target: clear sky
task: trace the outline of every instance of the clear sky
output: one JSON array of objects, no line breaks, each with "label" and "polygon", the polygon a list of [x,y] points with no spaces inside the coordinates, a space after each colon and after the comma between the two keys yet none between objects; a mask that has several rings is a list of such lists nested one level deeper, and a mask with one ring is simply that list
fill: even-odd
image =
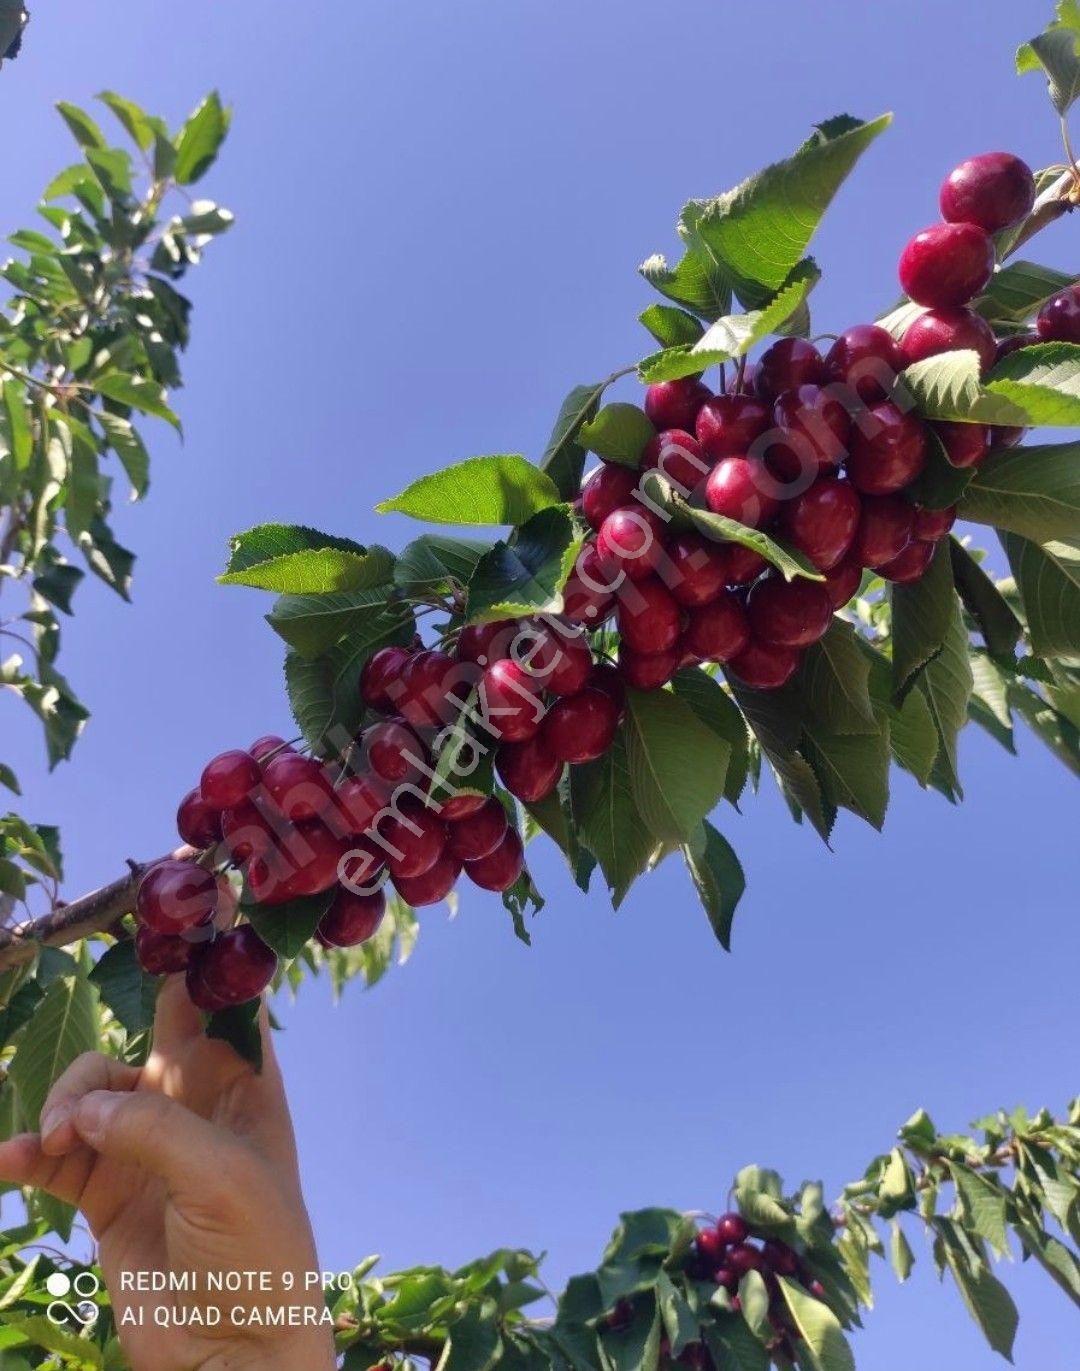
[{"label": "clear sky", "polygon": [[[38,4],[21,59],[0,73],[4,230],[29,222],[37,191],[70,158],[68,137],[51,104],[113,87],[176,120],[214,85],[236,108],[230,147],[206,187],[237,212],[239,224],[190,283],[197,306],[181,408],[187,442],[157,433],[149,502],[119,515],[120,536],[139,552],[133,608],[95,584],[82,592],[61,663],[95,713],[74,762],[45,779],[40,740],[14,702],[0,702],[3,753],[27,783],[26,813],[63,826],[72,894],[170,846],[174,805],[212,753],[288,727],[278,642],[260,618],[269,603],[256,592],[215,587],[230,533],[270,518],[400,545],[414,531],[403,517],[375,517],[372,505],[427,469],[479,452],[540,452],[564,392],[650,350],[635,317],[650,299],[634,268],[652,251],[676,252],[673,224],[684,199],[721,190],[798,145],[812,123],[841,111],[898,116],[843,192],[814,248],[826,272],[813,302],[818,329],[837,329],[871,316],[896,296],[895,257],[908,235],[935,218],[938,181],[964,155],[1004,146],[1041,165],[1060,158],[1055,120],[1038,79],[1011,76],[1012,50],[1050,17],[1050,0],[913,0],[904,7],[637,1],[269,5],[252,0]],[[750,879],[730,958],[715,945],[683,870],[665,865],[612,914],[602,894],[578,895],[550,849],[533,856],[547,899],[530,952],[516,942],[497,897],[464,890],[458,920],[427,910],[415,960],[369,995],[354,989],[335,1010],[322,986],[285,1011],[282,1045],[323,1264],[341,1268],[376,1250],[390,1263],[458,1262],[505,1243],[549,1250],[551,1283],[594,1264],[620,1209],[653,1203],[717,1210],[737,1167],[755,1160],[838,1188],[892,1141],[894,1129],[920,1104],[951,1130],[998,1106],[1062,1107],[1076,1087],[1077,850],[1074,793],[1063,771],[1027,737],[1016,760],[970,731],[961,750],[969,801],[958,810],[899,776],[884,838],[843,817],[832,853],[790,821],[771,788],[722,820]],[[939,1293],[922,1241],[913,1289],[899,1290],[881,1266],[879,1304],[855,1350],[867,1371],[998,1366],[950,1288]],[[1075,1368],[1075,1315],[1041,1273],[1006,1272],[1022,1308],[1016,1363],[1024,1371]],[[1075,269],[1075,224],[1045,238],[1047,260]]]}]

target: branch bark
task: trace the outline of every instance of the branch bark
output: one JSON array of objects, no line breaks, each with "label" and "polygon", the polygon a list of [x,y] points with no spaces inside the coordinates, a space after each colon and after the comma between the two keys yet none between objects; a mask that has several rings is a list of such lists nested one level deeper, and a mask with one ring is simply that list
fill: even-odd
[{"label": "branch bark", "polygon": [[0,971],[25,963],[32,959],[41,946],[63,946],[105,931],[124,915],[132,911],[139,883],[146,872],[159,862],[167,859],[192,860],[198,855],[191,847],[185,846],[147,863],[131,863],[131,868],[126,875],[70,903],[59,906],[47,915],[11,929],[0,929]]}]

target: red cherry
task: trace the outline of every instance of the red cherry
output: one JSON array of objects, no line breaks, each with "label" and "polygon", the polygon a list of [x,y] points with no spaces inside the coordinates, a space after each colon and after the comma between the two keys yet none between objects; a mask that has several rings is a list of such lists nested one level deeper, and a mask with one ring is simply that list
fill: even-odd
[{"label": "red cherry", "polygon": [[522,655],[522,661],[544,689],[556,695],[572,695],[583,689],[588,681],[593,665],[592,654],[587,640],[579,630],[557,620],[552,620],[538,626],[538,637]]},{"label": "red cherry", "polygon": [[705,498],[708,509],[712,512],[734,520],[749,527],[759,528],[768,523],[777,512],[778,502],[768,491],[774,484],[762,464],[743,456],[731,456],[721,460],[709,475],[706,483]]},{"label": "red cherry", "polygon": [[674,537],[668,548],[671,570],[669,589],[672,597],[681,605],[688,607],[702,606],[715,598],[728,582],[729,560],[727,546],[712,541],[695,532],[681,532]]},{"label": "red cherry", "polygon": [[757,582],[750,592],[747,604],[747,616],[754,641],[790,648],[805,648],[820,640],[828,630],[833,612],[829,594],[822,583],[799,577],[789,583],[779,575],[770,575]]},{"label": "red cherry", "polygon": [[727,1246],[714,1227],[698,1231],[695,1241],[695,1247],[698,1255],[701,1259],[710,1269],[720,1264],[726,1250]]},{"label": "red cherry", "polygon": [[385,784],[369,773],[345,779],[334,792],[334,808],[332,816],[336,824],[346,833],[356,835],[362,834],[370,828],[375,818],[386,806],[388,796]]},{"label": "red cherry", "polygon": [[782,481],[791,482],[807,475],[811,477],[836,468],[846,455],[851,431],[851,417],[845,406],[826,389],[813,385],[805,385],[781,394],[774,407],[773,419],[779,434],[773,436],[766,455],[766,462],[772,472]]},{"label": "red cherry", "polygon": [[645,507],[634,505],[616,509],[605,519],[598,535],[596,544],[601,564],[613,571],[623,571],[630,580],[640,580],[656,570],[662,559],[664,548],[664,522]]},{"label": "red cherry", "polygon": [[202,978],[201,955],[205,949],[200,948],[198,954],[190,957],[186,968],[185,981],[188,995],[195,1007],[206,1013],[216,1013],[226,1008],[228,1002],[213,995],[205,985]]},{"label": "red cherry", "polygon": [[728,586],[738,586],[750,584],[769,567],[770,563],[759,553],[752,549],[736,543],[725,544],[728,565],[727,582]]},{"label": "red cherry", "polygon": [[255,740],[247,749],[252,758],[261,765],[270,759],[274,754],[284,751],[295,751],[291,744],[277,735],[264,735]]},{"label": "red cherry", "polygon": [[1043,341],[1038,333],[1034,331],[1027,331],[997,340],[995,365],[1011,354],[1024,348],[1036,345]]},{"label": "red cherry", "polygon": [[589,687],[580,694],[555,702],[544,721],[542,737],[551,753],[560,761],[575,764],[594,760],[607,751],[614,739],[619,720],[618,710],[609,694]]},{"label": "red cherry", "polygon": [[713,1271],[712,1280],[720,1287],[732,1293],[736,1291],[739,1283],[739,1279],[735,1272],[725,1266],[719,1266]]},{"label": "red cherry", "polygon": [[463,791],[442,801],[439,811],[439,816],[446,822],[456,822],[470,817],[480,810],[487,801],[487,796],[482,794],[468,793]]},{"label": "red cherry", "polygon": [[916,507],[912,529],[912,539],[933,543],[945,537],[951,530],[957,518],[957,505],[944,509],[932,509],[924,507]]},{"label": "red cherry", "polygon": [[417,908],[438,903],[447,898],[454,887],[462,871],[462,865],[458,859],[448,852],[444,852],[429,870],[416,877],[398,877],[394,879],[394,886],[401,898],[412,907]]},{"label": "red cherry", "polygon": [[798,650],[750,640],[748,647],[728,664],[731,672],[747,686],[757,689],[777,689],[786,684],[798,667],[800,656]]},{"label": "red cherry", "polygon": [[952,421],[934,421],[931,426],[943,444],[950,464],[958,468],[966,468],[979,465],[988,453],[990,444],[989,430],[985,425]]},{"label": "red cherry", "polygon": [[849,482],[826,478],[818,481],[801,495],[785,503],[781,509],[779,524],[784,535],[791,544],[805,555],[818,570],[827,571],[837,565],[851,547],[858,525],[861,507],[860,496]]},{"label": "red cherry", "polygon": [[245,1003],[259,996],[271,982],[277,969],[278,957],[262,940],[250,924],[243,924],[220,935],[214,941],[203,946],[197,954],[198,977],[210,996],[228,1005]]},{"label": "red cherry", "polygon": [[853,557],[865,567],[877,568],[898,556],[910,541],[914,519],[914,507],[897,495],[864,498],[858,529],[851,551]]},{"label": "red cherry", "polygon": [[541,734],[525,742],[502,744],[496,754],[496,769],[506,789],[524,803],[535,803],[543,799],[555,789],[564,765],[552,753]]},{"label": "red cherry", "polygon": [[764,1266],[764,1259],[761,1250],[749,1244],[744,1243],[730,1249],[726,1257],[726,1263],[729,1269],[740,1279],[751,1271],[761,1271]]},{"label": "red cherry", "polygon": [[784,1242],[774,1239],[770,1239],[764,1243],[762,1250],[762,1256],[765,1267],[780,1276],[793,1277],[797,1275],[799,1270],[799,1258],[795,1251]]},{"label": "red cherry", "polygon": [[623,681],[617,667],[609,663],[603,662],[594,665],[589,682],[590,687],[600,690],[609,696],[615,704],[621,718],[625,706],[625,689]]},{"label": "red cherry", "polygon": [[733,1246],[743,1244],[749,1236],[749,1228],[746,1222],[740,1214],[735,1212],[728,1212],[720,1217],[716,1226],[718,1235],[725,1244]]},{"label": "red cherry", "polygon": [[848,604],[856,595],[861,585],[863,570],[861,563],[855,558],[846,557],[837,566],[827,573],[823,583],[833,609],[837,610]]},{"label": "red cherry", "polygon": [[188,930],[208,923],[212,920],[218,904],[218,888],[213,873],[186,861],[170,859],[154,865],[141,880],[136,897],[136,913],[140,922],[159,933],[177,937]]},{"label": "red cherry", "polygon": [[748,646],[750,631],[745,610],[740,599],[729,591],[723,591],[714,601],[691,611],[681,645],[700,660],[725,662],[738,655]]},{"label": "red cherry", "polygon": [[1027,431],[1023,426],[989,425],[988,430],[988,436],[991,448],[1014,447],[1020,443]]},{"label": "red cherry", "polygon": [[320,921],[316,933],[317,940],[326,948],[348,948],[364,942],[376,932],[384,916],[386,905],[385,893],[381,890],[371,894],[357,894],[343,887],[336,892],[332,902]]},{"label": "red cherry", "polygon": [[205,767],[200,780],[199,789],[203,802],[208,808],[220,811],[239,804],[259,785],[260,773],[259,766],[249,753],[241,750],[232,750],[223,753],[212,759]]},{"label": "red cherry", "polygon": [[143,925],[137,929],[135,937],[135,951],[140,966],[148,975],[161,976],[183,972],[187,967],[193,944],[182,937],[159,933],[148,926]]},{"label": "red cherry", "polygon": [[510,742],[524,741],[537,733],[544,715],[544,707],[540,697],[541,683],[513,660],[504,659],[495,662],[485,669],[480,685],[479,698],[481,712],[488,727],[501,741]]},{"label": "red cherry", "polygon": [[612,464],[602,464],[587,480],[582,491],[582,506],[586,519],[594,529],[599,530],[607,517],[616,510],[631,503],[640,480],[640,474],[629,468]]},{"label": "red cherry", "polygon": [[235,808],[224,811],[221,817],[222,840],[232,861],[239,864],[249,861],[252,857],[264,855],[275,847],[276,841],[274,828],[269,818],[252,802],[246,801]]},{"label": "red cherry", "polygon": [[921,579],[933,558],[936,544],[913,539],[897,557],[877,567],[878,573],[886,579],[898,584],[911,584]]},{"label": "red cherry", "polygon": [[628,589],[619,602],[616,619],[620,635],[625,643],[634,651],[645,653],[663,652],[674,646],[682,629],[683,613],[675,598],[657,578],[638,581]]},{"label": "red cherry", "polygon": [[491,798],[472,816],[452,823],[447,830],[447,850],[460,861],[481,859],[497,847],[506,833],[508,822],[506,811],[499,799]]},{"label": "red cherry", "polygon": [[410,650],[400,646],[389,646],[376,651],[365,664],[360,677],[360,695],[365,704],[380,712],[390,712],[392,706],[386,689],[390,682],[397,680],[406,663],[413,654]]},{"label": "red cherry", "polygon": [[993,366],[996,355],[996,340],[989,324],[973,311],[963,308],[931,309],[914,320],[905,332],[900,345],[907,365],[950,351],[959,350],[973,350],[978,352],[983,372]]},{"label": "red cherry", "polygon": [[520,877],[524,870],[524,849],[521,837],[515,828],[510,827],[496,851],[477,861],[464,864],[464,872],[475,884],[484,889],[500,893],[510,888]]},{"label": "red cherry", "polygon": [[795,389],[803,385],[823,385],[826,379],[825,366],[820,354],[814,345],[800,338],[783,338],[767,349],[760,359],[755,380],[755,387],[758,397],[773,404],[784,391]]},{"label": "red cherry", "polygon": [[[695,437],[683,430],[670,430],[657,434],[647,445],[642,462],[643,470],[655,469],[682,492],[688,494],[696,489],[708,472],[711,464],[703,457],[701,445]],[[626,498],[618,503],[626,504]]]},{"label": "red cherry", "polygon": [[940,194],[940,206],[943,218],[951,223],[968,223],[977,225],[990,234],[1016,224],[1030,213],[1036,197],[1036,183],[1030,167],[1015,155],[1002,152],[991,152],[967,159],[956,167],[943,183]]},{"label": "red cherry", "polygon": [[769,406],[750,395],[725,395],[708,400],[697,416],[696,434],[706,457],[713,463],[724,457],[746,453],[752,446],[770,427],[771,416]]},{"label": "red cherry", "polygon": [[949,309],[964,305],[982,292],[989,281],[995,265],[995,246],[986,231],[974,223],[941,223],[922,230],[911,239],[902,252],[899,264],[900,283],[906,294],[915,302],[934,309]]},{"label": "red cherry", "polygon": [[508,656],[519,627],[518,621],[506,619],[477,625],[468,625],[462,628],[458,637],[455,654],[458,660],[470,662],[483,666],[494,660]]},{"label": "red cherry", "polygon": [[201,850],[214,846],[221,839],[221,812],[206,805],[202,798],[200,790],[196,788],[188,792],[177,809],[177,827],[180,837],[192,847]]},{"label": "red cherry", "polygon": [[563,616],[571,622],[595,628],[608,618],[615,606],[614,588],[625,579],[622,573],[605,568],[595,542],[587,542],[578,556],[574,569],[563,590]]},{"label": "red cherry", "polygon": [[674,429],[693,431],[697,414],[702,406],[711,396],[711,391],[697,378],[690,377],[671,381],[655,383],[647,388],[644,405],[645,413],[658,431]]},{"label": "red cherry", "polygon": [[397,678],[387,683],[387,695],[400,714],[415,728],[434,728],[449,721],[454,715],[458,703],[451,687],[461,669],[448,654],[437,650],[425,650],[413,654],[403,666]]},{"label": "red cherry", "polygon": [[389,720],[374,725],[363,732],[359,739],[361,754],[376,777],[392,786],[415,780],[424,774],[427,751],[414,732],[403,724],[394,720]]},{"label": "red cherry", "polygon": [[386,852],[376,841],[374,828],[370,835],[358,835],[351,837],[347,851],[339,862],[339,878],[343,887],[355,893],[370,894],[376,893],[381,887],[381,880],[386,867]]},{"label": "red cherry", "polygon": [[445,850],[447,838],[446,826],[434,811],[413,797],[409,796],[400,802],[396,814],[380,825],[379,832],[386,854],[386,865],[393,879],[421,876],[433,866]]},{"label": "red cherry", "polygon": [[318,817],[331,807],[334,797],[332,783],[320,763],[296,753],[281,753],[265,765],[262,776],[263,786],[280,812],[292,822],[304,822]]},{"label": "red cherry", "polygon": [[888,397],[906,363],[898,343],[887,330],[875,324],[861,324],[848,329],[836,339],[825,358],[826,369],[830,383],[848,385],[865,404],[872,404]]},{"label": "red cherry", "polygon": [[670,681],[682,664],[683,654],[680,647],[656,654],[642,654],[622,647],[619,654],[618,671],[625,685],[642,690],[658,689]]},{"label": "red cherry", "polygon": [[1080,343],[1080,287],[1070,286],[1055,296],[1042,307],[1035,322],[1040,341]]},{"label": "red cherry", "polygon": [[887,495],[902,489],[914,481],[925,467],[928,440],[920,417],[913,411],[903,412],[890,402],[886,401],[875,406],[860,418],[853,435],[847,469],[851,482],[861,493],[871,495]]}]

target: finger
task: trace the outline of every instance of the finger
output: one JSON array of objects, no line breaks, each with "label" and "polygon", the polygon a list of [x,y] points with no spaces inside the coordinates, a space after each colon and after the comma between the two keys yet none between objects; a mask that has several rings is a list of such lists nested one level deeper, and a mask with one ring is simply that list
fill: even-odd
[{"label": "finger", "polygon": [[155,1051],[167,1052],[184,1043],[199,1037],[203,1031],[201,1017],[187,992],[184,975],[180,974],[166,978],[157,998],[153,1041]]},{"label": "finger", "polygon": [[47,1155],[42,1151],[40,1134],[20,1134],[0,1144],[0,1181],[9,1185],[28,1186],[44,1190],[66,1203],[78,1204],[94,1161],[93,1155],[83,1147],[68,1156],[59,1158]]},{"label": "finger", "polygon": [[40,1127],[42,1146],[45,1153],[54,1156],[62,1156],[78,1145],[79,1140],[71,1121],[75,1106],[84,1095],[97,1090],[132,1091],[140,1078],[139,1070],[100,1053],[86,1053],[75,1060],[53,1085],[42,1109]]}]

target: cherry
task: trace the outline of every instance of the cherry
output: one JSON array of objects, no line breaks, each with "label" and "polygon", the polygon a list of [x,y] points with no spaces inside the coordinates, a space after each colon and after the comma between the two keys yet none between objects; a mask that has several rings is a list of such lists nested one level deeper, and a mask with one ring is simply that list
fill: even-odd
[{"label": "cherry", "polygon": [[989,324],[973,311],[963,308],[948,309],[931,309],[914,320],[908,327],[901,342],[901,348],[907,365],[950,351],[968,349],[978,352],[983,372],[993,366],[996,355],[996,340]]},{"label": "cherry", "polygon": [[523,842],[516,828],[510,827],[499,846],[489,855],[476,861],[463,864],[465,873],[475,884],[484,889],[500,893],[510,888],[520,877],[525,867]]},{"label": "cherry", "polygon": [[246,750],[260,766],[278,752],[296,750],[286,740],[276,735],[264,735],[255,740]]},{"label": "cherry", "polygon": [[135,937],[135,951],[140,966],[148,975],[161,976],[182,972],[186,969],[193,945],[182,937],[159,933],[145,924],[137,929]]},{"label": "cherry", "polygon": [[716,1267],[721,1261],[728,1245],[723,1240],[715,1228],[710,1228],[699,1231],[695,1239],[695,1246],[697,1254],[710,1269]]},{"label": "cherry", "polygon": [[797,650],[752,640],[742,653],[728,664],[730,671],[746,685],[756,689],[777,689],[786,684],[798,667],[800,654]]},{"label": "cherry", "polygon": [[555,702],[544,721],[542,737],[549,750],[559,761],[574,764],[595,760],[611,746],[620,721],[618,708],[608,693],[589,687],[580,694]]},{"label": "cherry", "polygon": [[218,902],[218,888],[213,873],[186,861],[170,859],[154,865],[141,880],[136,897],[136,912],[140,922],[158,933],[177,936],[190,929],[209,923],[213,918]]},{"label": "cherry", "polygon": [[683,613],[675,598],[657,578],[637,582],[621,599],[617,609],[616,620],[621,638],[634,652],[651,653],[666,651],[674,646],[682,629]]},{"label": "cherry", "polygon": [[[701,444],[693,435],[681,430],[668,430],[655,436],[646,446],[641,467],[646,470],[655,469],[683,493],[689,493],[696,489],[708,472],[710,464],[703,456]],[[700,414],[698,420],[699,427],[702,419]]]},{"label": "cherry", "polygon": [[968,223],[977,225],[989,234],[1016,224],[1031,212],[1036,197],[1036,183],[1030,167],[1015,155],[1002,152],[991,152],[972,157],[959,164],[949,175],[941,187],[940,206],[943,218],[951,223]]},{"label": "cherry", "polygon": [[912,528],[912,538],[920,541],[935,542],[945,537],[951,530],[957,518],[957,505],[944,509],[934,509],[916,506]]},{"label": "cherry", "polygon": [[807,1286],[808,1292],[815,1298],[819,1300],[825,1300],[827,1293],[823,1284],[818,1280],[812,1280]]},{"label": "cherry", "polygon": [[825,366],[820,354],[814,345],[801,338],[782,338],[761,355],[755,379],[755,387],[758,397],[773,404],[784,391],[795,389],[803,385],[823,385],[826,380]]},{"label": "cherry", "polygon": [[853,557],[865,567],[876,568],[890,561],[901,553],[910,540],[914,519],[914,507],[897,495],[864,498],[858,529],[851,549]]},{"label": "cherry", "polygon": [[766,491],[772,482],[761,463],[744,456],[731,456],[721,460],[709,475],[705,490],[705,501],[710,511],[736,521],[746,526],[758,528],[768,523],[776,513],[778,501]]},{"label": "cherry", "polygon": [[239,804],[259,785],[260,773],[259,766],[249,753],[241,750],[232,750],[223,753],[212,759],[205,767],[200,780],[199,789],[203,802],[208,808],[220,811]]},{"label": "cherry", "polygon": [[1003,447],[1007,448],[1015,446],[1021,442],[1027,430],[1021,426],[989,425],[988,430],[988,439],[992,449]]},{"label": "cherry", "polygon": [[612,572],[604,566],[595,542],[587,542],[579,553],[575,566],[563,590],[563,616],[571,622],[594,628],[607,619],[615,606],[614,588],[624,580],[622,573]]},{"label": "cherry", "polygon": [[398,804],[397,812],[381,826],[380,835],[386,854],[386,865],[393,879],[418,877],[431,869],[445,850],[447,839],[447,828],[435,812],[414,797],[408,796]]},{"label": "cherry", "polygon": [[693,431],[696,417],[703,404],[711,397],[711,391],[698,378],[691,377],[649,385],[646,391],[644,405],[645,413],[658,431],[674,429]]},{"label": "cherry", "polygon": [[444,852],[429,870],[416,877],[397,877],[394,881],[395,889],[405,902],[415,908],[438,903],[447,898],[457,882],[462,870],[462,863],[449,852]]},{"label": "cherry", "polygon": [[745,453],[769,429],[771,416],[768,405],[749,395],[724,395],[710,400],[703,406],[697,417],[696,435],[706,456],[714,463],[724,457]]},{"label": "cherry", "polygon": [[363,732],[359,740],[361,752],[376,777],[392,786],[415,780],[423,774],[427,751],[412,730],[395,719],[373,725]]},{"label": "cherry", "polygon": [[663,558],[664,521],[644,507],[635,505],[617,509],[607,516],[602,525],[596,543],[602,565],[614,571],[623,571],[630,580],[641,580],[655,570]]},{"label": "cherry", "polygon": [[326,772],[319,762],[296,753],[281,753],[266,764],[262,774],[262,783],[273,802],[290,822],[304,822],[318,817],[330,808],[334,799],[333,786]]},{"label": "cherry", "polygon": [[887,580],[899,584],[911,584],[921,579],[933,558],[936,545],[930,542],[913,539],[897,557],[877,567],[878,573]]},{"label": "cherry", "polygon": [[762,555],[751,548],[733,542],[725,545],[728,563],[727,584],[731,586],[738,586],[750,584],[771,565]]},{"label": "cherry", "polygon": [[985,425],[953,421],[934,421],[931,426],[943,444],[949,463],[958,468],[966,468],[979,465],[988,453],[990,445],[990,431]]},{"label": "cherry", "polygon": [[1036,345],[1043,341],[1037,331],[1028,331],[999,339],[997,343],[995,363],[999,363],[1006,357],[1024,348]]},{"label": "cherry", "polygon": [[508,656],[514,639],[518,631],[518,624],[516,620],[503,619],[477,625],[468,625],[462,628],[457,640],[455,655],[458,660],[485,666],[491,661]]},{"label": "cherry", "polygon": [[344,888],[351,889],[354,893],[373,894],[381,887],[381,879],[386,868],[385,853],[375,840],[373,831],[372,835],[355,836],[351,838],[348,850],[339,861],[339,877]]},{"label": "cherry", "polygon": [[221,812],[210,807],[203,801],[200,790],[196,788],[188,792],[180,803],[177,813],[177,827],[180,837],[192,847],[202,850],[213,846],[221,839]]},{"label": "cherry", "polygon": [[824,360],[829,381],[834,384],[843,384],[853,389],[860,400],[867,404],[873,404],[889,396],[900,373],[906,364],[899,344],[887,330],[875,324],[861,324],[849,328],[836,339]]},{"label": "cherry", "polygon": [[903,412],[891,402],[885,401],[875,406],[862,416],[853,435],[850,455],[847,462],[847,472],[852,483],[861,493],[869,495],[887,495],[902,489],[915,480],[924,468],[927,455],[927,437],[922,421],[914,411]]},{"label": "cherry", "polygon": [[272,850],[266,854],[253,857],[247,865],[245,876],[247,892],[250,899],[256,903],[270,905],[286,902],[294,898],[288,883],[291,873],[284,858],[278,851]]},{"label": "cherry", "polygon": [[376,932],[385,914],[386,898],[382,890],[369,894],[359,894],[342,887],[336,893],[329,907],[319,923],[316,933],[317,940],[326,948],[348,948],[364,942]]},{"label": "cherry", "polygon": [[796,1276],[799,1270],[799,1259],[797,1254],[788,1244],[776,1239],[769,1239],[764,1244],[762,1250],[762,1257],[766,1268],[778,1275],[790,1278]]},{"label": "cherry", "polygon": [[844,607],[856,596],[862,581],[863,567],[856,558],[846,557],[834,568],[825,575],[824,586],[834,610]]},{"label": "cherry", "polygon": [[447,831],[447,850],[460,861],[481,859],[497,847],[506,833],[508,822],[506,811],[498,799],[490,798],[473,816],[451,823]]},{"label": "cherry", "polygon": [[517,663],[509,659],[502,659],[493,663],[484,670],[479,692],[480,706],[486,725],[501,741],[510,742],[524,741],[537,733],[544,715],[544,707],[539,697],[540,683]]},{"label": "cherry", "polygon": [[496,769],[506,789],[524,803],[535,803],[543,799],[555,789],[562,771],[563,764],[553,754],[542,736],[520,743],[501,744],[496,754]]},{"label": "cherry", "polygon": [[902,252],[899,263],[899,275],[902,288],[913,301],[932,309],[948,309],[964,305],[982,292],[989,281],[995,265],[995,246],[986,231],[973,223],[941,223],[922,230],[911,239]]},{"label": "cherry", "polygon": [[746,612],[740,599],[729,591],[724,591],[712,602],[691,611],[681,645],[699,660],[725,662],[741,653],[749,644],[750,632]]},{"label": "cherry", "polygon": [[1044,305],[1037,316],[1036,325],[1039,341],[1047,341],[1080,343],[1080,288],[1072,285],[1056,295]]},{"label": "cherry", "polygon": [[694,532],[682,532],[675,536],[668,547],[671,569],[669,590],[672,596],[681,606],[692,607],[704,605],[715,598],[727,583],[729,564],[727,548]]},{"label": "cherry", "polygon": [[602,464],[588,479],[582,489],[582,508],[586,519],[595,530],[599,530],[607,517],[616,510],[631,503],[641,476],[630,468],[612,464]]},{"label": "cherry", "polygon": [[344,837],[333,832],[318,820],[296,825],[279,846],[280,859],[290,869],[284,881],[290,898],[303,897],[319,894],[331,888],[337,881],[339,864],[349,845]]},{"label": "cherry", "polygon": [[457,822],[472,816],[486,803],[488,797],[482,794],[461,792],[442,802],[438,812],[441,818],[447,822]]},{"label": "cherry", "polygon": [[784,535],[791,544],[805,555],[818,570],[827,571],[836,566],[851,547],[858,525],[861,507],[860,496],[849,482],[826,478],[820,480],[793,500],[786,502],[781,509],[779,524]]},{"label": "cherry", "polygon": [[838,466],[846,454],[851,431],[851,417],[846,407],[826,389],[813,385],[804,385],[781,394],[774,407],[773,420],[780,433],[770,444],[766,462],[772,472],[780,479],[791,482],[808,472],[813,475],[828,471]]},{"label": "cherry", "polygon": [[788,648],[805,648],[820,640],[827,631],[831,621],[833,609],[828,592],[822,583],[799,577],[789,582],[776,573],[757,582],[750,592],[747,604],[747,618],[755,641]]},{"label": "cherry", "polygon": [[358,835],[367,831],[376,817],[385,807],[388,798],[385,785],[369,773],[345,779],[334,793],[335,808],[333,816],[347,833]]},{"label": "cherry", "polygon": [[405,663],[396,679],[387,683],[387,694],[405,720],[415,728],[433,728],[449,721],[455,709],[455,699],[449,687],[450,680],[456,676],[454,660],[447,654],[438,650],[429,649],[412,654]]},{"label": "cherry", "polygon": [[749,1228],[744,1218],[738,1212],[728,1212],[720,1216],[716,1226],[717,1231],[722,1241],[729,1245],[743,1244],[749,1236]]},{"label": "cherry", "polygon": [[400,646],[388,646],[376,651],[365,664],[360,677],[360,695],[365,704],[379,712],[390,712],[392,705],[387,690],[390,683],[396,681],[409,658],[413,655],[410,650]]},{"label": "cherry", "polygon": [[625,687],[621,676],[617,667],[605,662],[595,664],[589,679],[590,687],[600,690],[611,698],[621,717],[625,707]]},{"label": "cherry", "polygon": [[586,639],[580,631],[558,621],[552,621],[539,626],[537,639],[524,656],[528,668],[545,689],[556,695],[572,695],[584,688],[588,681],[593,665],[592,654]]},{"label": "cherry", "polygon": [[[190,956],[186,969],[185,980],[188,995],[195,1007],[206,1013],[216,1013],[227,1007],[227,1002],[212,994],[205,985],[202,978],[201,955]],[[206,949],[200,949],[200,953]]]},{"label": "cherry", "polygon": [[275,846],[275,834],[271,823],[253,802],[246,801],[236,807],[223,812],[221,816],[221,827],[222,839],[232,861],[239,864],[249,861],[252,857],[264,855]]},{"label": "cherry", "polygon": [[623,647],[619,652],[618,671],[625,685],[642,690],[658,689],[670,681],[683,662],[683,652],[674,648],[657,654],[642,654]]},{"label": "cherry", "polygon": [[259,996],[271,982],[277,969],[278,957],[258,935],[251,924],[243,924],[226,932],[199,950],[197,958],[197,975],[210,996],[228,1005],[245,1003]]},{"label": "cherry", "polygon": [[719,1266],[713,1271],[712,1280],[720,1287],[732,1293],[738,1289],[739,1278],[733,1270],[726,1266]]},{"label": "cherry", "polygon": [[764,1258],[761,1250],[747,1243],[744,1243],[733,1247],[729,1250],[725,1259],[728,1268],[740,1279],[751,1271],[761,1271],[764,1266]]}]

